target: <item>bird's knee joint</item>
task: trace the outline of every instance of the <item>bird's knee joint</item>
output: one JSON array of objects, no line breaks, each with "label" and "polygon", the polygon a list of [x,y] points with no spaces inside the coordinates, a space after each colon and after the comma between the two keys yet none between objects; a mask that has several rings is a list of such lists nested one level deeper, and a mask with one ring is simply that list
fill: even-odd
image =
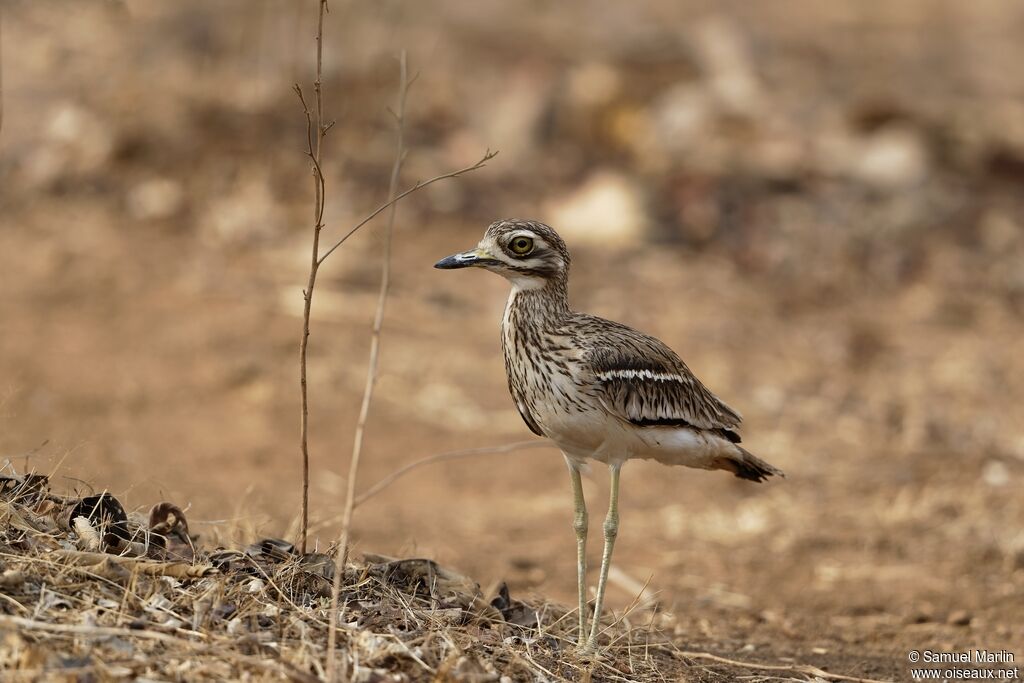
[{"label": "bird's knee joint", "polygon": [[617,517],[610,517],[605,520],[603,527],[604,531],[604,535],[606,539],[614,539],[617,535],[619,526]]},{"label": "bird's knee joint", "polygon": [[588,521],[587,516],[583,513],[577,513],[574,518],[573,523],[573,529],[577,535],[585,534],[588,530]]}]

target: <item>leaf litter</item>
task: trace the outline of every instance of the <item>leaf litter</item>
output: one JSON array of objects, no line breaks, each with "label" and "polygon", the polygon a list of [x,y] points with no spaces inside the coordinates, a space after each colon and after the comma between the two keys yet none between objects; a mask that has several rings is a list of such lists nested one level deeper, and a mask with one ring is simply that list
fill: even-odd
[{"label": "leaf litter", "polygon": [[[263,537],[243,548],[206,548],[190,531],[184,510],[171,502],[159,502],[146,515],[127,511],[109,491],[83,497],[55,495],[43,474],[0,475],[0,669],[33,680],[290,680],[307,682],[324,680],[334,550],[302,554],[288,540]],[[338,656],[350,681],[605,681],[661,680],[686,674],[687,680],[730,681],[738,670],[723,665],[697,666],[651,627],[631,628],[627,619],[607,619],[601,658],[579,656],[575,650],[575,612],[551,603],[537,604],[513,598],[503,582],[489,601],[475,581],[429,559],[367,554],[344,568],[338,620]]]}]

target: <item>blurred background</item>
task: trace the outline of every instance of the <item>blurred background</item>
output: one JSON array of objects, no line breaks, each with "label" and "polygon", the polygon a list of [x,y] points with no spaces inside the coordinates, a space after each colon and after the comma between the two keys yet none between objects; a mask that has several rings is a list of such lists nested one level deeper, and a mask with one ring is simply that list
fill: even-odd
[{"label": "blurred background", "polygon": [[[745,414],[744,445],[787,472],[787,480],[756,486],[718,474],[633,463],[623,473],[622,520],[610,606],[621,610],[646,580],[684,642],[706,641],[860,672],[890,674],[909,648],[1015,647],[1024,656],[1024,413],[1024,79],[1024,4],[991,0],[635,2],[337,2],[327,18],[324,64],[327,119],[336,119],[324,147],[327,241],[382,202],[394,153],[398,54],[404,48],[418,79],[410,92],[403,185],[474,163],[488,147],[501,153],[481,171],[422,190],[400,205],[380,382],[368,429],[360,489],[421,456],[529,438],[507,394],[497,329],[508,284],[484,272],[441,273],[430,268],[437,258],[473,245],[492,220],[511,216],[543,220],[561,231],[574,255],[571,297],[576,308],[631,324],[666,340],[716,393]],[[139,509],[165,498],[189,506],[193,530],[214,539],[233,525],[249,534],[287,535],[299,508],[297,349],[314,200],[295,81],[312,93],[316,1],[179,2],[10,0],[3,3],[0,173],[0,453],[19,467],[53,473],[57,486],[108,488]],[[541,449],[434,464],[400,480],[356,512],[357,550],[432,557],[489,585],[507,579],[513,593],[572,602],[575,582],[570,490],[560,454]],[[310,349],[312,513],[322,545],[336,537],[380,269],[380,221],[352,238],[320,271]],[[600,467],[586,484],[594,516],[604,513],[606,475]]]}]

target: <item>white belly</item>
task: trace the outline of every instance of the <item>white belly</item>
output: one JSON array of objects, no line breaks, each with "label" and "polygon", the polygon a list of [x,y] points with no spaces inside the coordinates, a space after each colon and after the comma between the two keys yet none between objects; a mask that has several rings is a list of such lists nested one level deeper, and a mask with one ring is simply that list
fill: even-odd
[{"label": "white belly", "polygon": [[649,459],[668,465],[677,465],[705,469],[715,469],[714,462],[724,456],[735,455],[735,446],[726,439],[702,431],[681,427],[658,426],[640,427],[625,422],[607,413],[601,407],[589,411],[572,413],[542,411],[538,417],[546,434],[571,458],[578,461],[591,459],[608,464],[621,463],[630,459]]}]

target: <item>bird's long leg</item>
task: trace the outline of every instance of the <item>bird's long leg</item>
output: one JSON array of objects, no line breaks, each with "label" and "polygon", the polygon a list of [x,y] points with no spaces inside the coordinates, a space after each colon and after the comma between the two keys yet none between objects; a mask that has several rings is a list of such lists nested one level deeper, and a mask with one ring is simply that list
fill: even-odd
[{"label": "bird's long leg", "polygon": [[620,464],[610,464],[609,468],[610,472],[610,496],[608,512],[604,524],[604,545],[592,626],[589,638],[585,649],[592,650],[596,647],[598,634],[600,629],[601,614],[613,548],[618,531],[619,518],[618,513],[618,500]]},{"label": "bird's long leg", "polygon": [[579,465],[567,458],[565,458],[570,471],[574,500],[574,514],[573,527],[577,541],[578,599],[579,612],[578,617],[579,626],[578,645],[582,647],[586,637],[587,611],[586,570],[586,544],[588,528],[588,519]]}]

